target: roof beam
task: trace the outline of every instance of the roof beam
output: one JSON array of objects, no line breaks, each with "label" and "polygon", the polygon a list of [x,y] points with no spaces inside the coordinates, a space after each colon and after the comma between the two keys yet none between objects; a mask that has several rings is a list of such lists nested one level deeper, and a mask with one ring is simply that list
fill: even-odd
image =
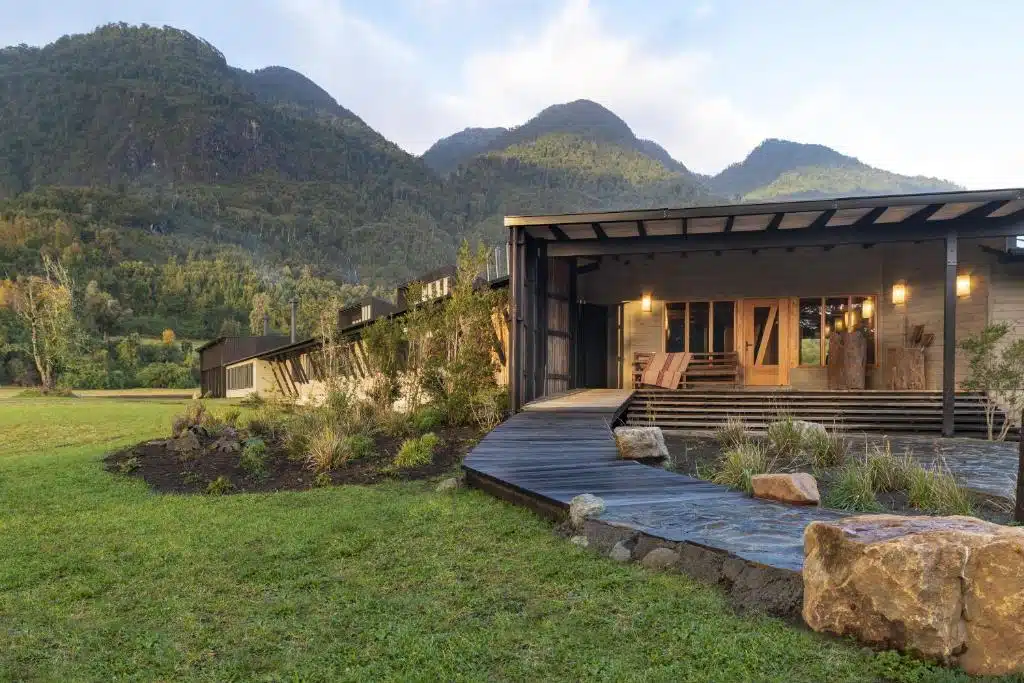
[{"label": "roof beam", "polygon": [[773,231],[778,230],[780,225],[785,217],[785,213],[779,212],[774,215],[768,224],[766,228],[767,231]]},{"label": "roof beam", "polygon": [[985,191],[968,191],[941,193],[928,193],[785,202],[680,208],[535,216],[507,216],[504,221],[506,226],[537,226],[625,222],[641,220],[672,220],[682,218],[701,218],[781,213],[906,206],[968,202],[1007,201],[1024,198],[1024,190],[1018,189]]},{"label": "roof beam", "polygon": [[1024,219],[990,219],[965,223],[951,221],[902,227],[898,224],[875,225],[870,227],[839,227],[816,230],[804,229],[723,234],[719,233],[683,236],[650,236],[644,239],[590,240],[575,240],[568,242],[553,242],[549,244],[549,256],[593,256],[605,254],[637,254],[687,251],[692,252],[796,247],[835,246],[850,244],[908,242],[944,239],[946,230],[953,227],[963,239],[1001,237],[1024,234]]},{"label": "roof beam", "polygon": [[878,218],[882,216],[889,207],[885,206],[879,206],[872,209],[858,219],[848,227],[854,229],[872,226],[874,225]]},{"label": "roof beam", "polygon": [[640,237],[646,237],[647,233],[645,225],[643,220],[636,220],[636,225],[639,238]]},{"label": "roof beam", "polygon": [[605,240],[608,239],[607,235],[604,230],[602,226],[597,222],[593,222],[591,226],[594,232],[597,239]]},{"label": "roof beam", "polygon": [[728,233],[732,232],[735,221],[735,215],[731,215],[727,217],[726,223],[724,227],[723,232]]},{"label": "roof beam", "polygon": [[556,240],[563,241],[567,241],[570,239],[566,233],[557,225],[550,225],[549,228],[552,234],[555,236]]}]

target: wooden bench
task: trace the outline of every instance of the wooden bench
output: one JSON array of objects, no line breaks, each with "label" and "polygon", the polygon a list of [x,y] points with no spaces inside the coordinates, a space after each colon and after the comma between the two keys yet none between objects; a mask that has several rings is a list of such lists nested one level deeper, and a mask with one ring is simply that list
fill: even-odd
[{"label": "wooden bench", "polygon": [[[707,387],[738,387],[741,382],[741,368],[737,352],[715,352],[711,353],[694,353],[679,383],[678,389],[693,389]],[[642,374],[655,354],[648,352],[635,352],[633,360],[633,387],[642,387]]]}]

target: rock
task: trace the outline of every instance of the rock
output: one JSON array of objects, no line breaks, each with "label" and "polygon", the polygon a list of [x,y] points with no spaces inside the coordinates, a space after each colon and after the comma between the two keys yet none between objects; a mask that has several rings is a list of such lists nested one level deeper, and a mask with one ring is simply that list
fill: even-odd
[{"label": "rock", "polygon": [[615,438],[621,458],[633,460],[642,459],[663,459],[669,457],[669,453],[664,438],[662,430],[658,427],[619,427],[614,430]]},{"label": "rock", "polygon": [[570,543],[578,546],[582,548],[587,548],[589,545],[589,541],[586,536],[580,535],[575,535],[570,538]]},{"label": "rock", "polygon": [[182,454],[195,452],[201,449],[201,444],[199,439],[194,432],[186,430],[178,437],[169,441],[169,446],[171,450]]},{"label": "rock", "polygon": [[437,486],[435,490],[438,492],[449,492],[458,489],[461,485],[459,479],[455,477],[443,479]]},{"label": "rock", "polygon": [[800,433],[803,438],[816,434],[822,436],[827,436],[827,430],[825,426],[821,424],[803,420],[794,420],[792,424]]},{"label": "rock", "polygon": [[751,479],[754,497],[800,505],[816,505],[820,503],[820,496],[815,478],[811,475],[806,473],[776,473],[755,475]]},{"label": "rock", "polygon": [[648,569],[657,570],[663,570],[674,566],[678,563],[680,556],[678,552],[668,548],[656,548],[645,555],[641,561],[641,564]]},{"label": "rock", "polygon": [[969,517],[908,517],[893,515],[864,515],[829,523],[813,522],[805,531],[804,597],[803,618],[813,630],[857,637],[864,643],[903,650],[948,663],[958,663],[969,673],[979,675],[1001,675],[1024,670],[1024,625],[1019,618],[1024,600],[1024,529],[1005,527]]},{"label": "rock", "polygon": [[605,502],[600,498],[591,494],[582,494],[574,497],[570,502],[569,513],[569,517],[573,527],[577,528],[581,527],[587,518],[598,515],[605,509]]},{"label": "rock", "polygon": [[631,560],[632,554],[630,549],[621,541],[615,544],[609,553],[609,558],[617,562],[627,562]]},{"label": "rock", "polygon": [[232,454],[240,452],[242,448],[241,444],[237,438],[233,438],[229,436],[223,436],[212,444],[212,449],[221,453]]}]

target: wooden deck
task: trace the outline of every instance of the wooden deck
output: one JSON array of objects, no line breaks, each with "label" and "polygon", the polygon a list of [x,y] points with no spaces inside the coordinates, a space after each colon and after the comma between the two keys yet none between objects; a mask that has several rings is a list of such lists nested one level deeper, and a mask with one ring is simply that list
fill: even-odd
[{"label": "wooden deck", "polygon": [[565,509],[574,496],[587,492],[605,499],[606,509],[599,519],[672,541],[684,541],[729,552],[744,559],[784,569],[800,569],[803,558],[803,528],[811,521],[841,518],[842,514],[816,508],[801,508],[752,499],[740,493],[695,478],[619,459],[611,428],[630,400],[631,391],[585,390],[531,404],[489,433],[465,459],[464,468],[470,476],[516,494],[516,500],[551,509]]}]

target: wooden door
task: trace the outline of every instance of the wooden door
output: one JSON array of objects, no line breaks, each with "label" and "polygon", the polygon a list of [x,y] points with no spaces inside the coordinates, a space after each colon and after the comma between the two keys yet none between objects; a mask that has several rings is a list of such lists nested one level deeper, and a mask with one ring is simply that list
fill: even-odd
[{"label": "wooden door", "polygon": [[789,347],[788,332],[788,307],[785,300],[775,299],[749,299],[742,302],[742,324],[743,336],[742,361],[744,368],[744,384],[751,386],[781,386],[788,383],[788,351]]}]

